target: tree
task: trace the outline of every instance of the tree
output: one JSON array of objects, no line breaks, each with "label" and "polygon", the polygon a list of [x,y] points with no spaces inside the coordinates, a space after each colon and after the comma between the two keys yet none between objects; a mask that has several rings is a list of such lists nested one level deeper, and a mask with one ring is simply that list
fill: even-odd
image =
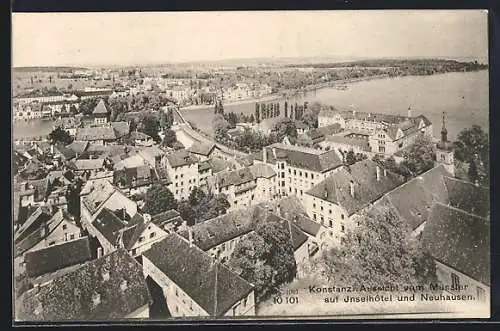
[{"label": "tree", "polygon": [[153,138],[153,140],[157,142],[161,141],[161,139],[158,134],[160,129],[160,124],[156,116],[152,115],[147,115],[142,118],[142,119],[138,128],[138,131],[142,132]]},{"label": "tree", "polygon": [[182,219],[186,221],[187,225],[190,226],[194,225],[196,223],[196,219],[197,217],[195,209],[187,202],[184,201],[179,204],[179,213]]},{"label": "tree", "polygon": [[66,145],[70,144],[73,140],[73,139],[68,132],[63,129],[62,127],[58,126],[49,134],[49,140],[50,140],[52,144],[61,143],[65,144]]},{"label": "tree", "polygon": [[297,136],[297,130],[294,121],[290,119],[286,118],[283,118],[274,124],[274,131],[276,132],[278,141],[282,141],[285,136],[290,136],[294,138],[298,137]]},{"label": "tree", "polygon": [[276,292],[282,284],[292,281],[296,274],[297,269],[292,242],[289,233],[287,221],[282,221],[278,218],[268,218],[267,220],[258,222],[255,228],[255,232],[251,234],[237,244],[229,261],[229,265],[238,270],[241,277],[254,284],[257,300],[261,300]]},{"label": "tree", "polygon": [[351,165],[357,162],[356,157],[356,156],[353,150],[351,148],[345,155],[345,164],[347,165]]},{"label": "tree", "polygon": [[489,154],[489,141],[488,134],[483,131],[481,127],[477,125],[473,125],[472,127],[463,130],[458,134],[457,140],[454,144],[455,149],[455,158],[460,161],[465,162],[469,162],[476,155],[484,158],[485,154]]},{"label": "tree", "polygon": [[345,285],[354,286],[377,286],[389,284],[428,284],[437,280],[434,260],[428,255],[418,239],[414,237],[408,224],[399,217],[394,209],[386,208],[378,210],[374,209],[364,213],[357,220],[359,225],[348,231],[342,239],[342,246],[329,250],[320,258],[315,266],[325,278],[339,286]]},{"label": "tree", "polygon": [[174,143],[178,140],[176,138],[176,134],[174,131],[170,129],[166,129],[164,132],[165,135],[163,139],[162,144],[163,146],[173,148]]},{"label": "tree", "polygon": [[416,176],[434,167],[435,158],[434,149],[434,145],[430,138],[425,135],[421,135],[423,136],[418,137],[414,143],[409,150],[404,153],[404,159],[401,164],[403,166],[407,168],[411,172],[412,176]]},{"label": "tree", "polygon": [[145,195],[144,201],[143,212],[153,215],[172,209],[177,209],[177,202],[175,199],[173,194],[166,187],[159,183],[155,183],[148,189]]},{"label": "tree", "polygon": [[471,160],[468,170],[468,178],[470,182],[474,183],[479,179],[477,165],[476,167],[476,162],[473,160]]},{"label": "tree", "polygon": [[230,125],[224,117],[220,114],[216,114],[213,120],[215,139],[222,142],[226,140],[228,131],[230,127]]}]

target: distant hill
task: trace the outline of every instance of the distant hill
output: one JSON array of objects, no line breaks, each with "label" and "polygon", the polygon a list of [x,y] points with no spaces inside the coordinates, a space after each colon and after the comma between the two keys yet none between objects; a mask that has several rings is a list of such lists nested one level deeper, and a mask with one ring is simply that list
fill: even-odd
[{"label": "distant hill", "polygon": [[20,72],[18,73],[25,72],[64,72],[80,70],[89,70],[86,68],[80,67],[58,66],[34,66],[32,67],[14,67],[11,69],[15,72]]}]

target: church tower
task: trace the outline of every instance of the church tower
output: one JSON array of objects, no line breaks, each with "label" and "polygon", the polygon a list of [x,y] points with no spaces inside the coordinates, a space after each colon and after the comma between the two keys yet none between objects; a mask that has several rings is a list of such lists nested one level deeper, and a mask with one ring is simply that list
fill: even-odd
[{"label": "church tower", "polygon": [[453,147],[452,143],[447,140],[446,117],[445,111],[443,113],[442,122],[441,139],[436,145],[436,161],[438,165],[440,164],[444,165],[445,169],[449,172],[454,176],[455,175],[454,154]]}]

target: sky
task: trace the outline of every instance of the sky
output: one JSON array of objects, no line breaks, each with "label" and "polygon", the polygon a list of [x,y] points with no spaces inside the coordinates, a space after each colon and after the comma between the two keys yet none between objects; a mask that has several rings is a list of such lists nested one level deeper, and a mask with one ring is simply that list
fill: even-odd
[{"label": "sky", "polygon": [[483,10],[415,10],[350,11],[186,12],[112,13],[12,13],[12,66],[87,65],[120,65],[222,60],[230,59],[300,57],[428,57],[475,58],[487,61],[488,53],[488,39],[487,12]]}]

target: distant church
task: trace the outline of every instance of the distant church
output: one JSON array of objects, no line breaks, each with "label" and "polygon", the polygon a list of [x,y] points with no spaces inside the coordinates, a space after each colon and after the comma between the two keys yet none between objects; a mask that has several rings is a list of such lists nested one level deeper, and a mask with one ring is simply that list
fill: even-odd
[{"label": "distant church", "polygon": [[436,162],[443,165],[449,173],[450,172],[454,177],[455,173],[454,154],[453,148],[453,144],[447,140],[447,136],[446,121],[445,112],[443,112],[442,125],[441,135],[441,139],[436,145]]}]

